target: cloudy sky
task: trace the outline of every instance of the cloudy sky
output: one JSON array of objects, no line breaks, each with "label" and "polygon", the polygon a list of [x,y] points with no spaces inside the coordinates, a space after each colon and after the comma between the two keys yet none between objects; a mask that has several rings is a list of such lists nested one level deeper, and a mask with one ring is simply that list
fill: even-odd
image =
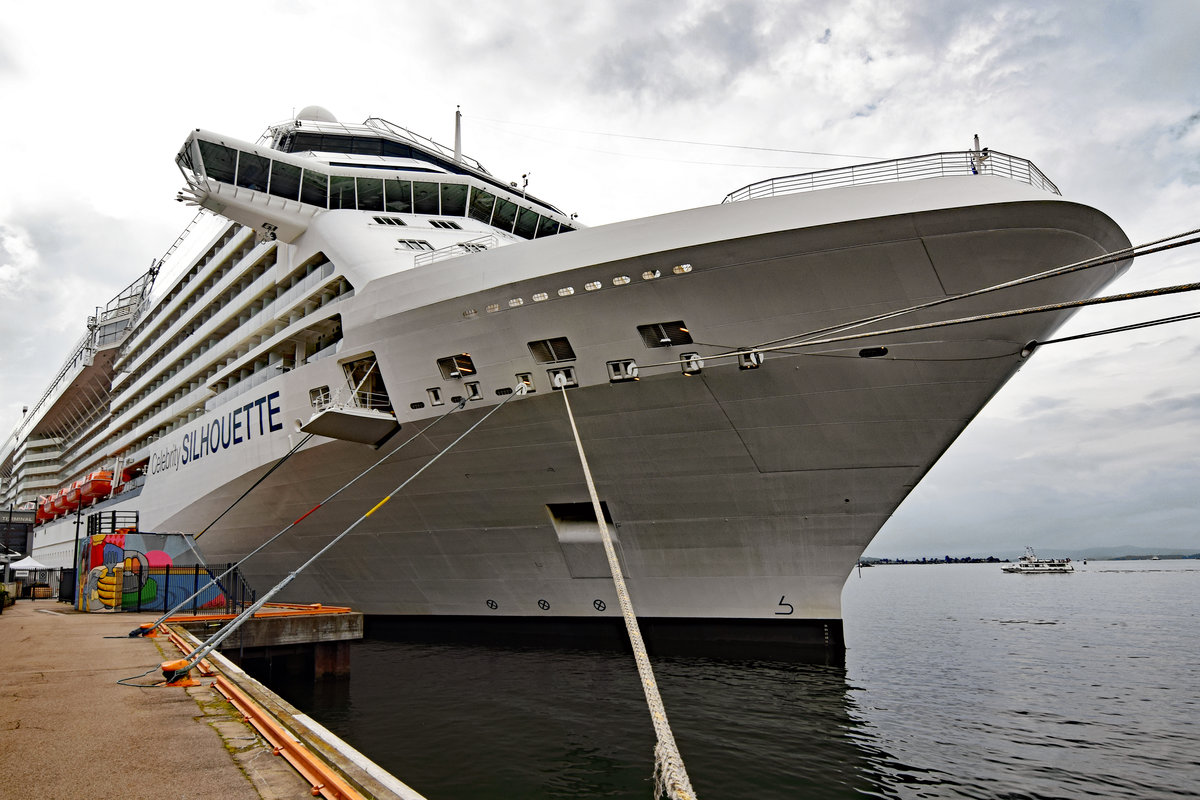
[{"label": "cloudy sky", "polygon": [[[319,103],[347,122],[377,115],[451,144],[455,105],[464,113],[464,150],[505,180],[529,173],[529,189],[591,225],[717,202],[729,191],[769,176],[969,146],[975,132],[991,148],[1031,159],[1071,198],[1113,216],[1135,244],[1200,226],[1200,4],[1193,2],[989,2],[876,0],[679,2],[346,2],[66,3],[49,0],[8,10],[0,22],[0,337],[0,429],[6,434],[39,395],[92,313],[164,252],[192,216],[172,198],[183,183],[172,158],[189,130],[199,126],[249,140],[306,105]],[[959,554],[1131,544],[1200,549],[1200,321],[1045,347],[989,405],[878,536],[868,553],[880,556]],[[1192,294],[1083,311],[1064,334],[1198,310],[1200,296]],[[1199,247],[1141,259],[1112,291],[1197,281]]]}]

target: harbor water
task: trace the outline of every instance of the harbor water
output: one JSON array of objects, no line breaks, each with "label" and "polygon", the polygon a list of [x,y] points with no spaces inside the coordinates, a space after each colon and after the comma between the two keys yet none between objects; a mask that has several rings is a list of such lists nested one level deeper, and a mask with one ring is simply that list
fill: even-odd
[{"label": "harbor water", "polygon": [[[657,680],[693,785],[701,798],[1139,798],[1200,797],[1200,561],[1167,560],[1078,563],[1073,575],[1004,575],[997,564],[876,566],[851,575],[843,594],[847,647],[845,664],[799,664],[755,660],[667,657],[654,659]],[[351,678],[344,681],[274,686],[300,707],[431,800],[466,798],[651,798],[653,733],[632,658],[628,653],[366,640],[353,646]]]}]

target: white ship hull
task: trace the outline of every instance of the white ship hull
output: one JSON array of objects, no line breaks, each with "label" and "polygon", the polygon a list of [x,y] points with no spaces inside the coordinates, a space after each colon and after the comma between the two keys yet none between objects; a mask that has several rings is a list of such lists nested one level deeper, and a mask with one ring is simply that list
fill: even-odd
[{"label": "white ship hull", "polygon": [[[685,320],[698,351],[748,346],[1007,281],[1128,245],[1119,229],[1099,212],[988,178],[853,188],[838,196],[797,195],[710,208],[593,229],[435,264],[369,281],[340,306],[344,336],[336,357],[270,379],[154,445],[151,469],[139,494],[104,506],[140,510],[143,530],[200,532],[300,440],[314,388],[345,383],[340,364],[360,353],[373,352],[403,429],[382,447],[314,438],[197,541],[212,562],[236,561],[390,451],[400,451],[241,568],[254,586],[264,591],[352,523],[498,402],[520,373],[533,373],[536,394],[516,398],[290,585],[287,599],[352,605],[366,614],[484,619],[617,617],[620,613],[595,528],[562,520],[563,509],[589,501],[562,400],[526,344],[565,335],[576,350],[573,408],[640,617],[749,624],[763,637],[840,641],[840,595],[844,581],[877,531],[946,448],[1022,363],[1021,349],[1059,327],[1069,312],[1046,313],[769,353],[760,369],[743,370],[726,358],[686,376],[678,366],[646,370],[639,381],[609,384],[606,361],[634,357],[642,364],[678,357],[679,348],[647,351],[636,325],[662,320]],[[1092,294],[1124,267],[1117,265],[1067,275],[875,324],[877,329],[1066,300]],[[462,352],[473,357],[483,396],[402,449],[408,438],[450,407],[413,409],[434,385],[460,395],[435,369],[436,358]],[[295,262],[321,249],[351,276],[371,273],[370,252],[359,252],[333,212],[293,245]],[[644,270],[685,261],[694,267],[687,275],[638,280]],[[196,437],[210,430],[228,440],[214,451]],[[887,358],[859,357],[867,347],[888,347]],[[874,208],[896,212],[865,218],[850,215]],[[531,295],[549,289],[551,301],[533,304]],[[558,286],[577,287],[572,296],[554,296]],[[617,275],[635,276],[629,285],[613,286]],[[592,280],[604,289],[581,291]]]},{"label": "white ship hull", "polygon": [[[209,562],[235,562],[299,519],[292,530],[240,567],[253,586],[264,592],[344,531],[350,534],[290,584],[285,599],[350,605],[364,613],[408,620],[469,620],[482,631],[530,620],[592,630],[584,620],[615,621],[620,614],[556,375],[563,376],[634,603],[651,643],[676,634],[708,639],[715,628],[742,642],[841,644],[841,587],[874,535],[960,432],[1070,310],[995,317],[995,312],[1074,300],[1093,294],[1129,264],[1124,260],[996,290],[997,286],[1129,246],[1123,232],[1101,212],[1063,200],[1030,162],[976,149],[779,179],[741,189],[721,204],[588,229],[470,159],[379,119],[348,127],[312,107],[254,144],[196,129],[176,158],[188,186],[180,196],[215,215],[187,230],[163,261],[182,265],[166,289],[152,298],[158,265],[111,301],[0,454],[0,492],[50,518],[82,476],[113,477],[112,499],[37,527],[33,554],[45,564],[71,566],[83,517],[102,511],[138,511],[141,531],[192,533]],[[440,453],[442,457],[386,504],[378,503]],[[450,451],[448,445],[501,403],[502,408]],[[184,257],[176,248],[191,233],[200,248]],[[333,397],[353,396],[353,407],[329,410]],[[121,542],[114,539],[103,558],[122,559]]]}]

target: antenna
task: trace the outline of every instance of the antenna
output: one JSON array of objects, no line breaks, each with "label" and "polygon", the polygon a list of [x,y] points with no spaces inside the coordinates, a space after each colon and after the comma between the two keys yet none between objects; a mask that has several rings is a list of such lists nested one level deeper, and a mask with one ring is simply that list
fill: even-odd
[{"label": "antenna", "polygon": [[455,120],[455,126],[454,149],[453,159],[455,163],[462,163],[461,132],[461,106],[456,105]]}]

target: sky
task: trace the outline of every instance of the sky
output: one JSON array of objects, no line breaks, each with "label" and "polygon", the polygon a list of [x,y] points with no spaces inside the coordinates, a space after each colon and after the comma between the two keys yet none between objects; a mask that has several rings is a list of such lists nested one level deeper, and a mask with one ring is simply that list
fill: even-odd
[{"label": "sky", "polygon": [[[189,131],[198,127],[253,141],[269,126],[314,103],[353,123],[375,115],[452,145],[454,108],[463,110],[463,149],[506,181],[528,175],[529,191],[592,225],[720,202],[729,191],[767,177],[967,147],[976,133],[987,147],[1032,160],[1073,200],[1097,207],[1118,222],[1135,244],[1200,227],[1200,4],[1193,2],[990,2],[875,0],[784,2],[682,0],[565,2],[343,2],[69,3],[49,1],[9,8],[0,20],[0,357],[0,437],[37,400],[91,314],[161,257],[193,215],[173,198],[184,183],[172,159]],[[1044,347],[990,403],[889,521],[866,552],[883,557],[986,554],[1130,544],[1200,550],[1200,320]],[[1083,310],[1060,333],[1066,335],[1199,310],[1200,293]],[[1109,293],[1192,282],[1200,278],[1200,246],[1140,259]]]}]

